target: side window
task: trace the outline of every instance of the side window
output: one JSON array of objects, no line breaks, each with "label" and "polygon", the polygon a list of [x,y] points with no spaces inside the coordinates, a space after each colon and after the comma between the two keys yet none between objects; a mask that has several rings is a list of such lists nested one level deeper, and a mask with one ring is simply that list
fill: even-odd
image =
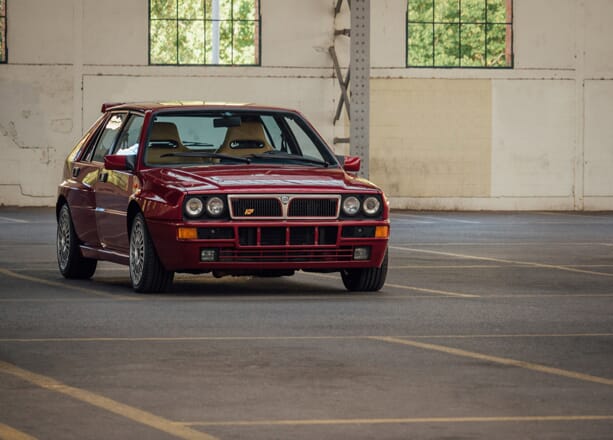
[{"label": "side window", "polygon": [[124,127],[117,143],[115,154],[122,155],[134,155],[138,153],[139,141],[144,119],[141,115],[132,115]]},{"label": "side window", "polygon": [[121,114],[116,114],[112,115],[106,124],[104,129],[96,145],[91,159],[92,161],[103,162],[105,156],[111,153],[111,152],[127,114],[123,113]]}]

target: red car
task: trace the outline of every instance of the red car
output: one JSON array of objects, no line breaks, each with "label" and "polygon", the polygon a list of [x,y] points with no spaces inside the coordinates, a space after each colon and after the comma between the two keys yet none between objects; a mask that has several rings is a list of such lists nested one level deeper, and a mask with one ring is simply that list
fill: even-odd
[{"label": "red car", "polygon": [[175,272],[210,273],[214,275],[285,276],[299,270],[315,272],[340,272],[345,288],[354,291],[378,291],[384,284],[387,272],[389,225],[389,208],[384,193],[373,184],[352,174],[360,170],[359,157],[336,157],[313,127],[296,111],[249,105],[163,103],[103,104],[103,114],[79,142],[67,158],[57,200],[57,255],[60,272],[67,278],[91,278],[100,259],[128,265],[133,288],[139,292],[164,292],[171,286]]}]

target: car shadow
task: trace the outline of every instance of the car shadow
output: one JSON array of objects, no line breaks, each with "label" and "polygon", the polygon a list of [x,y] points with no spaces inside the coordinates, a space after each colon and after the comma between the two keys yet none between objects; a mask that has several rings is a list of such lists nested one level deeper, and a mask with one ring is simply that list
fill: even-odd
[{"label": "car shadow", "polygon": [[[342,281],[331,279],[326,285],[296,277],[284,277],[264,278],[247,276],[216,278],[210,275],[192,275],[178,274],[168,292],[140,294],[133,292],[129,277],[117,276],[96,276],[94,282],[100,287],[106,287],[125,288],[124,294],[133,294],[145,297],[200,298],[230,299],[237,298],[249,299],[326,298],[370,297],[382,294],[375,292],[348,292],[342,285]],[[115,288],[112,293],[120,293]]]}]

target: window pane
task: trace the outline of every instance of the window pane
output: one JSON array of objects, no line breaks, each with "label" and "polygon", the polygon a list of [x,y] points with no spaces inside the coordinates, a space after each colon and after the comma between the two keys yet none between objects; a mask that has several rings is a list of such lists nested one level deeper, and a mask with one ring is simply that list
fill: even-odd
[{"label": "window pane", "polygon": [[459,21],[460,9],[460,0],[435,0],[435,22],[442,23],[455,23]]},{"label": "window pane", "polygon": [[169,19],[176,18],[177,14],[177,0],[150,0],[150,14],[152,19]]},{"label": "window pane", "polygon": [[179,0],[178,7],[178,19],[204,19],[204,0]]},{"label": "window pane", "polygon": [[459,25],[451,24],[435,24],[435,32],[434,62],[436,66],[459,66]]},{"label": "window pane", "polygon": [[179,46],[179,64],[204,64],[205,60],[204,47],[204,21],[196,20],[198,21],[179,21],[179,38],[178,42]]},{"label": "window pane", "polygon": [[153,64],[177,64],[177,22],[174,20],[152,20],[151,23],[150,52],[151,50],[150,61]]},{"label": "window pane", "polygon": [[408,0],[408,20],[411,22],[432,22],[433,18],[433,0]]},{"label": "window pane", "polygon": [[485,25],[464,24],[461,29],[461,46],[462,52],[461,65],[465,67],[486,67],[485,52]]},{"label": "window pane", "polygon": [[206,15],[206,20],[232,20],[232,0],[207,0]]},{"label": "window pane", "polygon": [[233,60],[234,64],[258,64],[256,47],[257,35],[257,23],[252,21],[236,21],[234,25],[234,39]]},{"label": "window pane", "polygon": [[461,21],[464,23],[484,23],[485,21],[486,0],[462,0],[461,5]]},{"label": "window pane", "polygon": [[117,143],[115,154],[124,155],[134,155],[138,153],[139,140],[143,122],[143,117],[138,115],[133,115],[127,123]]},{"label": "window pane", "polygon": [[510,46],[507,51],[507,41],[511,42],[511,33],[512,29],[511,25],[505,25],[491,24],[487,26],[487,66],[492,67],[506,67],[512,65]]},{"label": "window pane", "polygon": [[115,114],[110,117],[96,146],[92,160],[92,161],[103,162],[104,156],[110,153],[114,145],[126,114]]},{"label": "window pane", "polygon": [[408,61],[410,66],[434,66],[433,55],[433,41],[434,37],[432,24],[417,24],[411,23],[408,28],[409,32],[408,40]]},{"label": "window pane", "polygon": [[507,0],[487,0],[487,19],[488,23],[505,23],[510,21],[510,16],[507,20]]},{"label": "window pane", "polygon": [[[229,65],[233,64],[232,55],[233,32],[232,25],[232,21],[214,21],[205,23],[207,27],[206,30],[207,57],[206,64],[225,64]],[[216,42],[218,49],[218,56],[216,59]]]},{"label": "window pane", "polygon": [[233,0],[233,20],[255,20],[256,18],[257,1],[251,0]]}]

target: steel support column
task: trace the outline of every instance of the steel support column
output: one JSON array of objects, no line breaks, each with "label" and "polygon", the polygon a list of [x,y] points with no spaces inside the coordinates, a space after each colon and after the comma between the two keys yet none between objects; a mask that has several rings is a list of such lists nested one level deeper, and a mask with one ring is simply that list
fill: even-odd
[{"label": "steel support column", "polygon": [[351,0],[351,28],[350,57],[351,75],[350,98],[351,102],[350,113],[350,153],[360,157],[362,162],[360,175],[369,178],[369,135],[370,113],[370,0]]}]

